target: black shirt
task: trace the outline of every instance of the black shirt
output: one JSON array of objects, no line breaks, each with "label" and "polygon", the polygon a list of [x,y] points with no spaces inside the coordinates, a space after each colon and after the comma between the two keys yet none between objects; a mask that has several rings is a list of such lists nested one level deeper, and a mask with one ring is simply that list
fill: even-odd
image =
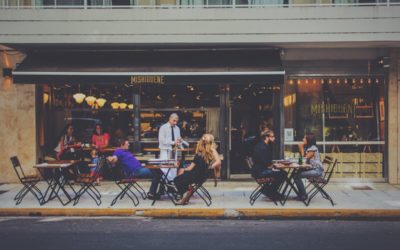
[{"label": "black shirt", "polygon": [[207,173],[207,172],[209,165],[204,159],[201,155],[202,154],[196,154],[196,156],[194,158],[193,162],[195,165],[195,167],[190,171],[191,173],[192,174],[198,177],[204,177]]},{"label": "black shirt", "polygon": [[273,155],[273,149],[271,143],[267,144],[264,143],[264,141],[260,141],[255,147],[253,153],[253,159],[252,176],[255,177],[259,176],[262,171],[265,170],[268,166],[272,165]]}]

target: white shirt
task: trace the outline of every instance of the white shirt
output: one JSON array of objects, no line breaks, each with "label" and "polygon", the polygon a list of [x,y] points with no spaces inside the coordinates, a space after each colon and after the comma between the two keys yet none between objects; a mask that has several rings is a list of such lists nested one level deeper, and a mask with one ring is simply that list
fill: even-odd
[{"label": "white shirt", "polygon": [[[159,142],[159,146],[160,150],[172,150],[172,146],[174,145],[174,141],[172,139],[171,124],[168,122],[166,123],[160,127],[158,136]],[[175,125],[173,128],[175,140],[181,137],[180,130],[180,128],[179,127]]]}]

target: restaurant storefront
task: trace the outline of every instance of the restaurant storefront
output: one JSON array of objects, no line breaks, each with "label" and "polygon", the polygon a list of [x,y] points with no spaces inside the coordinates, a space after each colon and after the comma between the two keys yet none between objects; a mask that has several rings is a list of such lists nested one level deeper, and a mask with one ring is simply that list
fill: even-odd
[{"label": "restaurant storefront", "polygon": [[[37,104],[37,117],[39,161],[54,156],[54,150],[63,127],[70,122],[74,125],[76,137],[85,145],[89,144],[95,124],[102,123],[103,129],[111,135],[110,145],[117,146],[117,138],[126,137],[132,142],[132,152],[142,159],[157,157],[158,139],[158,128],[167,121],[170,113],[178,113],[180,119],[179,124],[183,138],[190,143],[189,148],[193,149],[197,141],[205,131],[215,136],[220,152],[224,157],[222,173],[225,179],[236,173],[248,173],[249,169],[243,166],[242,161],[245,156],[241,142],[249,136],[255,141],[259,124],[268,120],[270,127],[280,132],[280,102],[284,73],[280,61],[279,50],[270,49],[262,50],[258,50],[176,51],[107,52],[103,53],[85,52],[38,52],[30,53],[20,66],[14,72],[14,83],[36,83],[37,98],[44,101]],[[186,156],[187,160],[193,155],[194,149]]]},{"label": "restaurant storefront", "polygon": [[[14,72],[14,83],[36,83],[37,105],[37,127],[38,161],[51,157],[61,131],[68,122],[74,124],[77,136],[83,144],[88,144],[95,124],[100,122],[111,137],[111,145],[116,145],[116,138],[126,136],[132,143],[132,152],[139,156],[155,157],[153,149],[157,148],[158,127],[167,121],[169,114],[176,112],[180,117],[179,125],[183,136],[193,148],[199,137],[206,132],[214,134],[223,157],[223,177],[228,178],[236,174],[246,174],[250,172],[245,162],[245,157],[251,154],[251,149],[257,139],[260,130],[267,128],[274,129],[279,136],[279,146],[275,153],[277,157],[297,157],[297,145],[306,132],[316,134],[320,151],[324,154],[332,155],[340,161],[334,177],[371,178],[386,178],[385,164],[387,129],[387,81],[385,73],[373,68],[367,61],[357,61],[340,64],[327,61],[310,64],[302,62],[281,63],[279,50],[242,50],[159,51],[111,52],[73,52],[69,51],[45,52],[32,52]],[[83,99],[77,100],[77,93],[85,95]]]}]

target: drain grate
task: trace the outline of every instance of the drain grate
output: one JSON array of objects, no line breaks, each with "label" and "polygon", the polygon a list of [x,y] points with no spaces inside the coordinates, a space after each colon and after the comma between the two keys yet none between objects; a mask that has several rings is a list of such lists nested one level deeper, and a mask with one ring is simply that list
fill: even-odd
[{"label": "drain grate", "polygon": [[0,190],[0,195],[4,193],[8,192],[8,190]]},{"label": "drain grate", "polygon": [[366,185],[362,186],[352,186],[350,187],[354,190],[374,190],[369,186]]}]

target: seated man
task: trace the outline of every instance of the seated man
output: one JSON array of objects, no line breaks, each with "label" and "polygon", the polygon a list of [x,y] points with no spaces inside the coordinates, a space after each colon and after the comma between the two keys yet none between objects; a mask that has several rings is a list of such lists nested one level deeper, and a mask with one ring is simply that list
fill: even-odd
[{"label": "seated man", "polygon": [[272,159],[273,155],[272,154],[273,144],[275,141],[274,131],[270,130],[265,131],[261,132],[261,139],[259,143],[255,146],[253,154],[253,161],[252,176],[255,178],[271,177],[276,180],[270,185],[265,187],[262,191],[263,193],[272,199],[277,200],[281,199],[281,194],[278,193],[278,189],[284,181],[286,177],[287,173],[283,171],[272,169]]},{"label": "seated man", "polygon": [[150,188],[147,196],[150,199],[155,199],[158,186],[162,175],[161,170],[157,169],[156,170],[152,170],[142,167],[141,163],[135,158],[129,150],[129,141],[125,139],[119,139],[117,143],[121,146],[115,150],[113,156],[110,156],[107,158],[110,163],[116,163],[118,162],[123,169],[127,176],[127,178],[134,178],[132,177],[141,178],[151,178],[152,180]]}]

